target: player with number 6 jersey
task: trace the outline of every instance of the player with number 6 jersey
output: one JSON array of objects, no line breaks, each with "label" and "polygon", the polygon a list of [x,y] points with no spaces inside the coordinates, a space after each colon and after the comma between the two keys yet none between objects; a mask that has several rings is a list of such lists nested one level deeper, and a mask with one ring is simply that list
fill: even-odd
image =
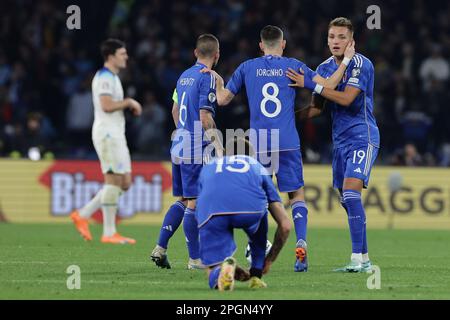
[{"label": "player with number 6 jersey", "polygon": [[197,58],[196,63],[182,73],[177,82],[176,89],[173,96],[173,107],[172,111],[174,123],[177,129],[172,138],[171,156],[172,160],[172,171],[173,195],[180,198],[169,209],[164,219],[158,242],[151,254],[150,258],[158,267],[167,268],[171,267],[167,257],[168,242],[183,220],[183,228],[189,253],[188,269],[203,269],[200,258],[197,223],[194,216],[196,205],[196,199],[198,195],[198,180],[203,164],[210,156],[207,145],[214,146],[216,155],[221,155],[223,148],[221,143],[215,134],[215,124],[214,120],[216,101],[214,77],[210,74],[199,72],[205,68],[211,68],[217,64],[219,57],[219,43],[217,38],[210,34],[203,34],[198,38],[194,53]]},{"label": "player with number 6 jersey", "polygon": [[[295,102],[296,92],[291,86],[291,81],[285,76],[289,68],[302,72],[322,86],[331,88],[335,88],[341,79],[346,68],[345,63],[333,74],[327,79],[323,78],[300,61],[293,58],[283,57],[286,41],[280,28],[270,25],[263,28],[260,34],[261,40],[260,49],[264,52],[264,56],[243,62],[236,70],[225,88],[223,80],[217,73],[213,72],[217,82],[217,97],[219,105],[227,105],[245,84],[250,110],[250,142],[256,146],[258,161],[268,169],[269,174],[276,175],[279,191],[288,193],[297,237],[296,258],[294,269],[297,272],[307,271],[308,265],[306,253],[306,235],[308,210],[305,202],[302,158],[300,148],[300,141],[295,122]],[[347,62],[353,57],[354,49],[350,44],[346,51]]]}]

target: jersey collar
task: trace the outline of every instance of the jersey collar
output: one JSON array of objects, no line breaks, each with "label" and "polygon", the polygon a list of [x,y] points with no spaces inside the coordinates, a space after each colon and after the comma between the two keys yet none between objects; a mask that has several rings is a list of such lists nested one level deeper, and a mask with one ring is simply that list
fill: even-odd
[{"label": "jersey collar", "polygon": [[209,68],[204,64],[199,62],[196,62],[195,66],[201,66],[205,68]]},{"label": "jersey collar", "polygon": [[262,56],[267,59],[269,59],[278,58],[278,59],[282,57],[283,56],[274,55],[271,54],[267,55]]}]

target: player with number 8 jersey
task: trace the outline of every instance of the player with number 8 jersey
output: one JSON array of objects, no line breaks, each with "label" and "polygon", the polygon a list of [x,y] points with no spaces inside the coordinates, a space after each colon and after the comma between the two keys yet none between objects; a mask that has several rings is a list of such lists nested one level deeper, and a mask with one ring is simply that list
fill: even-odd
[{"label": "player with number 8 jersey", "polygon": [[[261,40],[260,49],[264,52],[264,56],[243,62],[236,70],[225,88],[223,80],[217,73],[213,72],[217,82],[217,97],[219,105],[227,105],[245,84],[250,110],[250,142],[256,147],[258,161],[268,169],[270,175],[276,174],[279,191],[288,193],[290,201],[297,239],[295,270],[299,272],[306,271],[308,267],[306,253],[307,208],[304,196],[304,185],[300,141],[295,122],[295,101],[296,93],[291,86],[292,83],[285,73],[290,69],[302,72],[322,87],[335,88],[341,80],[346,68],[345,63],[332,75],[327,79],[323,78],[299,60],[282,56],[286,45],[282,31],[279,27],[269,25],[263,28],[260,34]],[[346,51],[347,62],[353,57],[354,49],[350,44]]]}]

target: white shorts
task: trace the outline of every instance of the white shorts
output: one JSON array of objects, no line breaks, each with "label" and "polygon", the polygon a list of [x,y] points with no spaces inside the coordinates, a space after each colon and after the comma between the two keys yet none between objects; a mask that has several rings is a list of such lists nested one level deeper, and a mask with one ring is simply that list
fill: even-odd
[{"label": "white shorts", "polygon": [[93,137],[93,143],[101,164],[101,169],[104,174],[109,173],[120,174],[131,173],[131,160],[127,142],[125,137],[112,137],[109,135],[105,135],[100,138]]}]

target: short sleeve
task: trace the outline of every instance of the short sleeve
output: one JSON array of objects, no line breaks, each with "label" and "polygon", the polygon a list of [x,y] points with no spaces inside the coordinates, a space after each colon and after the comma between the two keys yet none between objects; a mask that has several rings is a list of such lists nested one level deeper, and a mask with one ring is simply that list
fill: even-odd
[{"label": "short sleeve", "polygon": [[305,76],[311,79],[313,79],[317,74],[316,72],[312,70],[305,64],[301,62],[299,64],[299,68],[297,69],[302,69],[304,73]]},{"label": "short sleeve", "polygon": [[259,175],[262,179],[261,184],[262,182],[262,187],[266,195],[268,203],[277,202],[282,202],[280,197],[274,184],[272,180],[272,177],[264,167],[259,163],[255,161],[256,163],[253,164],[255,172],[255,174]]},{"label": "short sleeve", "polygon": [[363,60],[360,56],[355,56],[354,61],[355,62],[352,67],[351,72],[350,70],[347,79],[346,85],[358,88],[362,91],[367,91],[369,80],[371,76],[372,71],[372,67],[370,62]]},{"label": "short sleeve", "polygon": [[320,64],[316,69],[316,73],[325,78],[326,76],[325,71],[324,64]]},{"label": "short sleeve", "polygon": [[273,182],[270,175],[264,175],[262,176],[263,180],[262,185],[263,183],[263,188],[266,194],[267,200],[269,203],[276,202],[282,202]]},{"label": "short sleeve", "polygon": [[241,88],[244,84],[245,78],[245,72],[244,74],[245,68],[245,63],[242,63],[235,71],[232,76],[230,80],[227,84],[226,89],[230,90],[235,96],[239,92]]},{"label": "short sleeve", "polygon": [[215,79],[213,75],[209,73],[205,73],[202,78],[199,89],[199,109],[207,110],[215,114],[216,98],[216,87]]},{"label": "short sleeve", "polygon": [[105,95],[112,96],[113,96],[114,88],[114,75],[109,72],[104,72],[99,75],[98,82],[98,92],[99,96]]},{"label": "short sleeve", "polygon": [[172,97],[172,99],[174,103],[178,104],[178,97],[177,92],[175,87]]}]

